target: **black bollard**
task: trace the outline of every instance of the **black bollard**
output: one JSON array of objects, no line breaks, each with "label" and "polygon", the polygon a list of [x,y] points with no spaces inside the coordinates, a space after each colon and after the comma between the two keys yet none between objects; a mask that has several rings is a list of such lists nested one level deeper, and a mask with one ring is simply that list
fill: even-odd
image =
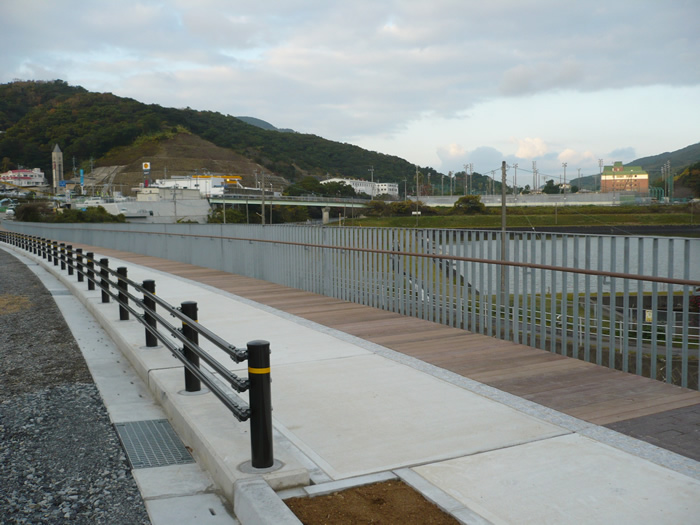
[{"label": "black bollard", "polygon": [[95,290],[95,283],[94,276],[95,278],[94,267],[94,252],[87,252],[86,256],[87,260],[87,276],[88,290]]},{"label": "black bollard", "polygon": [[[145,330],[146,346],[149,347],[153,347],[157,346],[157,337],[147,329]],[[156,301],[144,293],[143,302],[145,307],[154,312],[156,311]],[[144,320],[147,325],[155,329],[157,325],[155,318],[144,309]],[[145,280],[142,284],[143,288],[148,292],[155,295],[155,280]]]},{"label": "black bollard", "polygon": [[108,259],[103,257],[100,261],[100,267],[101,265],[100,273],[101,279],[100,283],[101,291],[101,299],[102,303],[109,303],[109,296],[108,292],[109,288],[109,282]]},{"label": "black bollard", "polygon": [[[191,372],[185,367],[185,390],[188,392],[197,392],[201,390],[201,381]],[[193,301],[187,301],[180,304],[182,313],[192,320],[197,322],[197,303]],[[198,345],[198,333],[194,330],[185,322],[183,322],[182,331],[187,340]],[[198,355],[186,346],[184,347],[184,358],[198,368],[200,364]]]},{"label": "black bollard", "polygon": [[272,467],[274,463],[273,450],[271,406],[270,369],[270,343],[262,340],[256,340],[247,343],[248,355],[248,369],[250,386],[249,393],[249,398],[251,413],[250,422],[252,467],[261,469]]},{"label": "black bollard", "polygon": [[127,276],[127,267],[118,267],[117,269],[118,279],[118,283],[117,283],[119,291],[118,297],[119,305],[119,312],[121,321],[129,320],[129,313],[126,307],[128,304],[128,298],[126,294],[128,288],[128,284],[126,280]]},{"label": "black bollard", "polygon": [[73,249],[72,245],[67,245],[66,248],[66,256],[67,260],[68,276],[72,276],[74,272],[73,261]]},{"label": "black bollard", "polygon": [[76,248],[75,253],[76,251],[76,258],[77,278],[77,282],[83,282],[84,278],[83,256],[83,252],[82,248]]}]

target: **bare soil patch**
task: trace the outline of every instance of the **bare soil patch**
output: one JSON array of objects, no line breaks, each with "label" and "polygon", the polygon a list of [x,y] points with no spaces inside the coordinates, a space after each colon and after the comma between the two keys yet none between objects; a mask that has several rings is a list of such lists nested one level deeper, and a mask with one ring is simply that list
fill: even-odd
[{"label": "bare soil patch", "polygon": [[388,481],[354,488],[311,498],[292,498],[284,501],[304,525],[353,525],[376,524],[429,525],[451,525],[460,523],[401,481]]},{"label": "bare soil patch", "polygon": [[4,294],[0,296],[0,315],[4,315],[16,313],[30,308],[32,304],[30,300],[26,297],[21,295]]}]

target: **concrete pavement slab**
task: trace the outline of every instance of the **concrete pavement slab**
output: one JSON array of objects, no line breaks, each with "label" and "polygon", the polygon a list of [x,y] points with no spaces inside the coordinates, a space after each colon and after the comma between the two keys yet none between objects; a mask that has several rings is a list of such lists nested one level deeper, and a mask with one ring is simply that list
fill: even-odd
[{"label": "concrete pavement slab", "polygon": [[303,451],[311,457],[334,479],[338,479],[465,455],[568,433],[561,428],[526,415],[404,365],[373,355],[275,367],[273,371],[273,416],[281,431]]},{"label": "concrete pavement slab", "polygon": [[695,522],[700,514],[700,482],[622,451],[575,434],[571,434],[414,468],[417,473],[461,502],[468,508],[494,523],[559,523],[674,524]]},{"label": "concrete pavement slab", "polygon": [[203,525],[235,525],[241,523],[236,519],[230,516],[220,498],[214,494],[200,494],[196,495],[161,499],[147,500],[145,504],[153,525],[190,525],[194,524]]},{"label": "concrete pavement slab", "polygon": [[201,469],[196,463],[190,463],[149,468],[136,469],[132,472],[144,499],[148,500],[156,498],[169,498],[214,492],[214,485],[212,481]]}]

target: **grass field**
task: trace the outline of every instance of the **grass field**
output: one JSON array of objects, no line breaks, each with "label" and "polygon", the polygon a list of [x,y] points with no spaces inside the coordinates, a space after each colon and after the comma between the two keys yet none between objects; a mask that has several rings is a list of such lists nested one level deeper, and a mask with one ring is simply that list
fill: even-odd
[{"label": "grass field", "polygon": [[[700,225],[700,206],[691,212],[690,205],[666,206],[651,205],[653,206],[595,207],[590,206],[558,208],[551,207],[523,208],[508,208],[506,226],[512,228],[583,226],[612,226],[635,225],[643,226],[684,225]],[[438,228],[499,228],[501,224],[500,208],[486,214],[466,215],[434,215],[410,216],[347,218],[345,224],[349,225],[371,227],[409,227]]]}]

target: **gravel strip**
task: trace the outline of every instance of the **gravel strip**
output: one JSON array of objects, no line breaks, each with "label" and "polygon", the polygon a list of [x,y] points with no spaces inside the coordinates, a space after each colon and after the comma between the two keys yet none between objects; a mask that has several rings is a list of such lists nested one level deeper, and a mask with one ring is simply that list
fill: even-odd
[{"label": "gravel strip", "polygon": [[7,252],[0,249],[0,398],[0,523],[150,524],[140,493],[131,473],[123,450],[79,349],[51,295],[25,265]]}]

